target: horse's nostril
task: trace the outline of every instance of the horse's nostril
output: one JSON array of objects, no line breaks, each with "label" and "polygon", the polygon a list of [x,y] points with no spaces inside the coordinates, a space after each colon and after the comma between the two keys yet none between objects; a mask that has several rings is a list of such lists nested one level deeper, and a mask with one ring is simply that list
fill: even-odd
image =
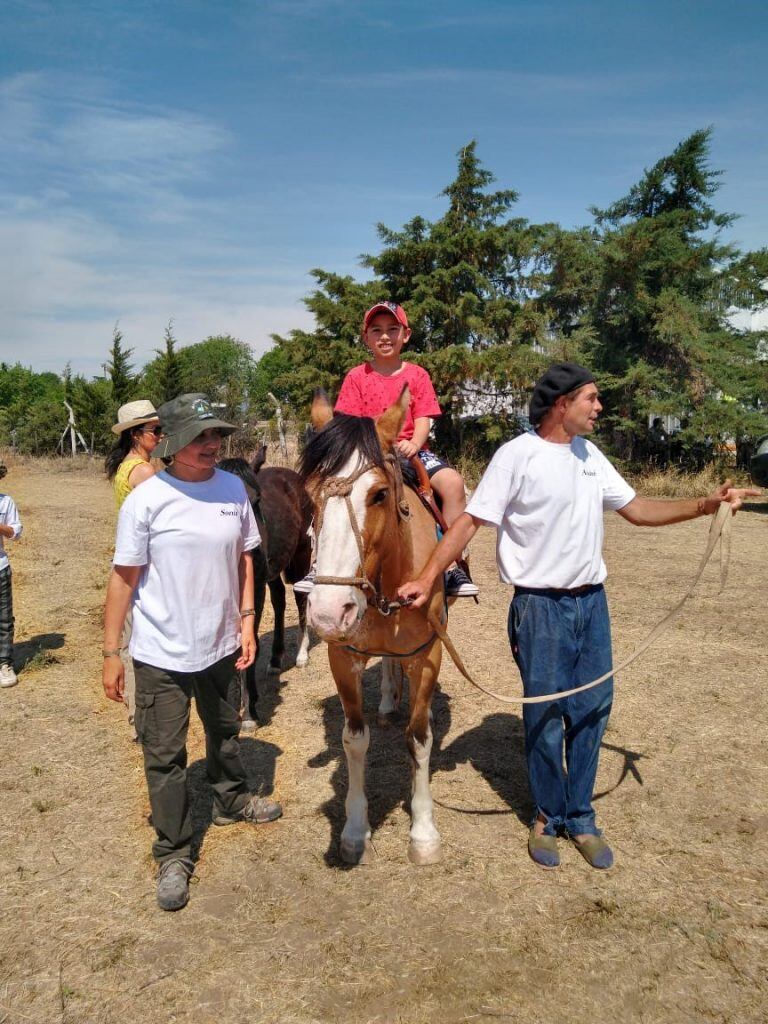
[{"label": "horse's nostril", "polygon": [[349,625],[356,620],[358,608],[355,602],[348,602],[343,605],[342,613],[342,620],[345,625]]}]

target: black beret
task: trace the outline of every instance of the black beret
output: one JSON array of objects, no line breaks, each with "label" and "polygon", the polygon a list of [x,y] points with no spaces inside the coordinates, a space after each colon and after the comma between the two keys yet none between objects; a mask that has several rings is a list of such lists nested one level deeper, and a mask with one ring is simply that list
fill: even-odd
[{"label": "black beret", "polygon": [[594,382],[595,378],[589,370],[577,364],[570,362],[560,362],[552,365],[535,384],[529,406],[529,418],[532,425],[537,426],[547,412],[554,404],[557,398],[570,393],[586,384]]}]

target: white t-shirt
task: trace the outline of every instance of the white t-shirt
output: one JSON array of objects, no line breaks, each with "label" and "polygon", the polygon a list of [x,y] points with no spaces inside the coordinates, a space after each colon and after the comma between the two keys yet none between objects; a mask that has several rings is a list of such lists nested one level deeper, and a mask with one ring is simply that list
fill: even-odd
[{"label": "white t-shirt", "polygon": [[602,557],[604,509],[619,510],[633,500],[636,494],[594,444],[579,436],[567,445],[542,440],[537,434],[527,433],[503,445],[495,454],[466,508],[469,514],[497,527],[497,559],[501,579],[507,583],[537,588],[570,588],[603,582],[607,573]]},{"label": "white t-shirt", "polygon": [[[15,504],[10,495],[4,494],[0,494],[0,524],[13,528],[13,535],[12,539],[17,539],[21,536],[22,530],[21,521]],[[4,538],[0,534],[0,570],[8,568],[10,564],[8,556],[4,550]]]},{"label": "white t-shirt", "polygon": [[133,658],[170,671],[198,672],[236,650],[240,646],[239,562],[242,552],[259,546],[260,535],[241,479],[217,469],[210,480],[198,483],[180,481],[163,470],[130,492],[119,513],[114,565],[143,567],[133,599],[133,627],[129,650]]}]

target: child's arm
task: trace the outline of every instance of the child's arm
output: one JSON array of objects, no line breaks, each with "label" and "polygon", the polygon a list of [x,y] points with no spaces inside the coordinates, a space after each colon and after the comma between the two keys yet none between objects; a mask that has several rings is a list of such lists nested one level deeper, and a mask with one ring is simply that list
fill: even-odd
[{"label": "child's arm", "polygon": [[416,454],[426,443],[429,433],[431,425],[431,418],[427,416],[414,418],[414,433],[410,440],[402,440],[397,442],[396,446],[400,454],[408,458]]},{"label": "child's arm", "polygon": [[13,539],[18,539],[22,532],[22,524],[15,504],[9,496],[6,496],[6,500],[5,509],[2,515],[4,522],[0,524],[0,533],[4,538]]}]

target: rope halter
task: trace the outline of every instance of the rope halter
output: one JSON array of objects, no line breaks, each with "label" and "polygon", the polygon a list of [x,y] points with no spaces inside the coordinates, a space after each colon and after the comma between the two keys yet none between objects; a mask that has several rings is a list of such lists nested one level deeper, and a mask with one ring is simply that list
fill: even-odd
[{"label": "rope halter", "polygon": [[[351,500],[351,494],[354,484],[369,470],[375,468],[372,463],[365,463],[356,472],[346,477],[331,477],[324,481],[320,491],[315,532],[319,542],[327,501],[331,498],[343,498],[359,554],[361,575],[346,577],[342,576],[316,575],[314,581],[316,585],[334,585],[355,587],[369,593],[367,600],[382,616],[388,616],[403,606],[404,602],[399,600],[389,601],[365,574],[365,552],[363,540]],[[385,471],[393,477],[397,512],[399,520],[406,521],[410,516],[410,509],[404,496],[402,476],[398,459],[393,453],[384,455]]]}]

